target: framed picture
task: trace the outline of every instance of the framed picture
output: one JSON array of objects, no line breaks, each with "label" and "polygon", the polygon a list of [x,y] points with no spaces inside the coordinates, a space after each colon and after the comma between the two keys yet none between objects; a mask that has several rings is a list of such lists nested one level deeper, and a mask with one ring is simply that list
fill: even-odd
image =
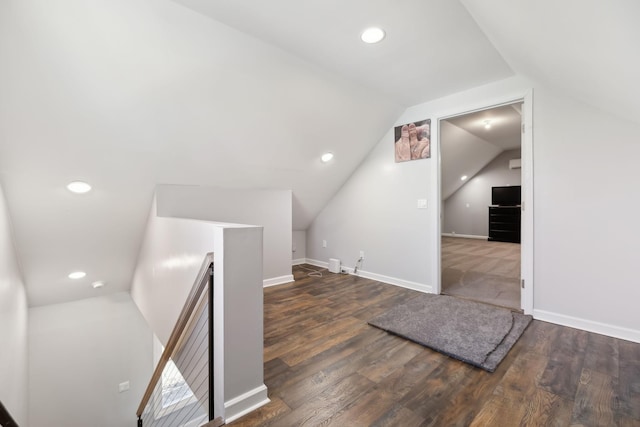
[{"label": "framed picture", "polygon": [[395,162],[401,162],[413,160],[430,158],[430,119],[427,119],[398,126],[394,128]]}]

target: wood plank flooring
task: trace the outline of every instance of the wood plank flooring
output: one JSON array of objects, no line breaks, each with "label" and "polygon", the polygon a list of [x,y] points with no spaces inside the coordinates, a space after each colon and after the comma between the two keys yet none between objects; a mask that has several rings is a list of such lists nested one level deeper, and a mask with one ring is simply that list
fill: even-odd
[{"label": "wood plank flooring", "polygon": [[521,245],[516,243],[509,243],[466,238],[443,236],[441,242],[441,254],[442,272],[441,276],[442,292],[445,294],[513,309],[520,309],[520,276],[521,264],[520,255]]},{"label": "wood plank flooring", "polygon": [[400,426],[640,426],[640,344],[633,343],[534,320],[494,373],[488,373],[368,325],[367,320],[418,294],[413,291],[353,276],[333,274],[323,270],[321,278],[307,277],[308,264],[294,269],[295,283],[265,289],[264,307],[265,317],[265,379],[271,403],[229,424],[234,427],[247,426]]}]

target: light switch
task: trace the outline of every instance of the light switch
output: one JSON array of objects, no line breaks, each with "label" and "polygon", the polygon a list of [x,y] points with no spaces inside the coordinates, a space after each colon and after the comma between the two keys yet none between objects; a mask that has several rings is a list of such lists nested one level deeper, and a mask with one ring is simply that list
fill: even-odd
[{"label": "light switch", "polygon": [[426,209],[427,207],[427,199],[417,199],[417,208],[420,209]]},{"label": "light switch", "polygon": [[119,389],[119,393],[121,393],[130,389],[130,383],[129,381],[125,381],[125,382],[120,383],[118,389]]}]

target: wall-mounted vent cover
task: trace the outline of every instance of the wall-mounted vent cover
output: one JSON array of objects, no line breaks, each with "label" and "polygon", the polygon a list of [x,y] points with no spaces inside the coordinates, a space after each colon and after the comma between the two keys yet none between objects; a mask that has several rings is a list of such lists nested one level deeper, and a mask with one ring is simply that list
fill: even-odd
[{"label": "wall-mounted vent cover", "polygon": [[509,160],[509,169],[520,169],[521,167],[521,159],[513,159]]}]

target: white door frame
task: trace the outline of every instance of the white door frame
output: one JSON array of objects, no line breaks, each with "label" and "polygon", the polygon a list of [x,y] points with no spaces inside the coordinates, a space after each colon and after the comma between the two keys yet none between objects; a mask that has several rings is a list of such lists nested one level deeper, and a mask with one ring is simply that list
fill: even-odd
[{"label": "white door frame", "polygon": [[435,129],[437,136],[437,165],[434,169],[436,174],[437,190],[437,208],[434,235],[438,237],[434,239],[434,253],[436,257],[433,264],[435,267],[432,281],[435,285],[434,293],[441,294],[441,250],[442,216],[443,209],[441,197],[441,180],[442,175],[441,166],[440,121],[449,118],[518,102],[523,102],[522,110],[523,130],[521,139],[522,165],[522,208],[521,231],[521,278],[525,286],[521,290],[521,307],[525,314],[532,314],[534,302],[534,279],[533,275],[534,257],[534,251],[533,214],[534,210],[533,189],[534,184],[533,175],[533,90],[531,89],[518,98],[507,98],[493,102],[489,105],[458,110],[458,112],[437,117],[435,121]]}]

